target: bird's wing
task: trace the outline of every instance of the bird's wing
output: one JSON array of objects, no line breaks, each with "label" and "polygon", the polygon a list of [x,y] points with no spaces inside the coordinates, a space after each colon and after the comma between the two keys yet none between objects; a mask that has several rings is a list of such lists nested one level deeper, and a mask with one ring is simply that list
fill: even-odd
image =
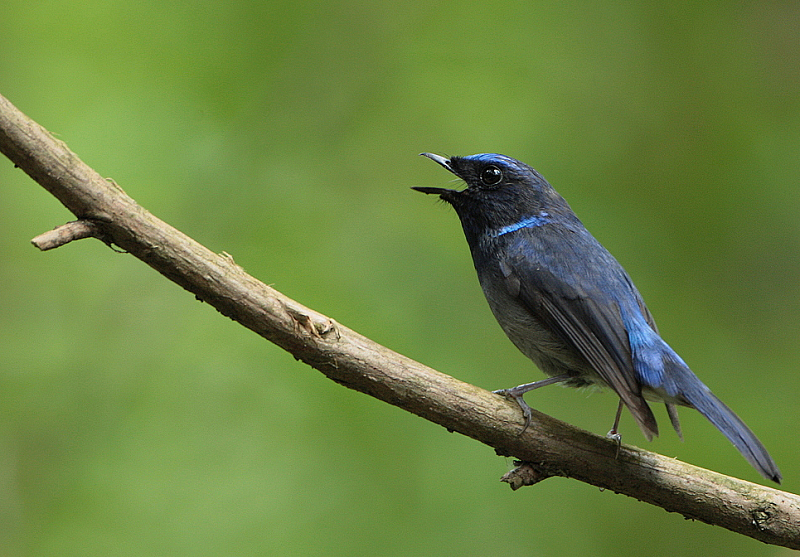
[{"label": "bird's wing", "polygon": [[603,381],[615,391],[631,411],[648,440],[659,433],[654,415],[642,395],[641,387],[633,368],[629,340],[616,300],[609,294],[620,287],[620,281],[630,283],[625,273],[613,257],[604,250],[599,261],[563,254],[564,245],[560,244],[559,251],[549,251],[544,245],[533,246],[526,242],[509,251],[509,257],[501,267],[509,292],[518,298],[533,316],[544,324],[585,358]]}]

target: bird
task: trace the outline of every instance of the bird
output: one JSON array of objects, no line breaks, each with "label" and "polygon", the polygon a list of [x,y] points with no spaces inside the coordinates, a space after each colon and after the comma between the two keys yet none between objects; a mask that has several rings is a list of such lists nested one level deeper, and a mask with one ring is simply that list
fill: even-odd
[{"label": "bird", "polygon": [[522,395],[537,388],[558,383],[573,387],[599,386],[611,388],[620,398],[611,436],[619,442],[618,426],[623,407],[627,407],[648,441],[658,434],[658,425],[648,401],[664,403],[673,428],[682,439],[676,406],[695,408],[721,432],[762,476],[779,484],[783,475],[759,439],[729,407],[716,397],[660,335],[653,318],[636,286],[618,261],[590,234],[562,196],[535,169],[511,157],[494,153],[447,157],[431,153],[421,153],[467,183],[463,190],[415,186],[417,192],[436,195],[454,209],[460,219],[480,284],[493,314],[510,341],[548,376],[544,379],[495,392],[515,400],[523,412],[526,431],[533,412]]}]

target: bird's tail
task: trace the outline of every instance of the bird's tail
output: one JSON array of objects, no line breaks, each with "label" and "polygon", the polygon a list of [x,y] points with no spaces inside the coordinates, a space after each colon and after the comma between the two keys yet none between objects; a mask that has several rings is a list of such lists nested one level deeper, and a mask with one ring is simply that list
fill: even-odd
[{"label": "bird's tail", "polygon": [[687,402],[704,416],[724,435],[728,438],[750,464],[767,479],[780,483],[782,478],[781,474],[776,464],[763,445],[751,430],[732,410],[713,394],[710,390],[678,357],[678,361],[669,362],[669,374],[678,392]]}]

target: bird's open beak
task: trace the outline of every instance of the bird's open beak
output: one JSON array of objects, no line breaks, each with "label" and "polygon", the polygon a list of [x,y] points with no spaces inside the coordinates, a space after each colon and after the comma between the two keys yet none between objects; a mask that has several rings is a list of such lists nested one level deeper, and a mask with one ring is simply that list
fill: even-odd
[{"label": "bird's open beak", "polygon": [[[420,155],[428,158],[436,162],[452,173],[453,171],[449,159],[445,157],[432,153],[421,153]],[[447,188],[425,187],[415,187],[410,188],[426,194],[436,194],[441,195],[454,192],[456,190],[445,189]]]}]

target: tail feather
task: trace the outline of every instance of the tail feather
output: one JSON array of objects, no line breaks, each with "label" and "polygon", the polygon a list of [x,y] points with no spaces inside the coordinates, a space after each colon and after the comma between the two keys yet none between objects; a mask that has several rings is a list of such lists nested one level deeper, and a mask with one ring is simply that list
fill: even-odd
[{"label": "tail feather", "polygon": [[677,413],[677,409],[674,403],[669,402],[665,404],[667,411],[669,417],[672,425],[680,440],[683,441],[683,436],[678,414]]},{"label": "tail feather", "polygon": [[[779,469],[763,445],[738,416],[712,393],[694,374],[678,355],[658,335],[652,318],[641,301],[638,313],[623,304],[618,305],[628,334],[634,369],[641,384],[659,399],[665,402],[671,422],[680,437],[681,431],[674,405],[678,404],[694,407],[727,437],[751,465],[767,478],[780,484],[782,478]],[[637,415],[637,420],[643,429],[642,421]]]},{"label": "tail feather", "polygon": [[620,395],[622,400],[628,408],[633,416],[637,424],[648,441],[652,441],[653,438],[659,436],[659,431],[656,419],[650,407],[644,397],[628,394],[623,397]]},{"label": "tail feather", "polygon": [[766,478],[780,484],[782,476],[776,464],[763,445],[755,435],[741,419],[726,405],[709,390],[687,367],[678,373],[677,382],[680,387],[681,395],[722,433],[728,438],[750,464]]}]

